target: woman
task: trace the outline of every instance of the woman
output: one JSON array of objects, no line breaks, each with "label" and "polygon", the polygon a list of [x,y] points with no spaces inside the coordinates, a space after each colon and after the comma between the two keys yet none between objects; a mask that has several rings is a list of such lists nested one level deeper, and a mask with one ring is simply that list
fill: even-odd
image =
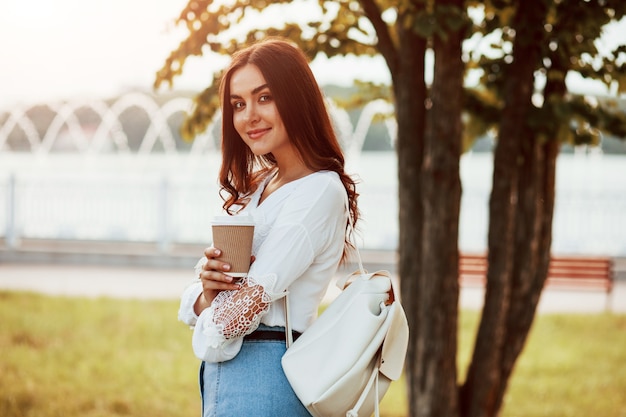
[{"label": "woman", "polygon": [[344,172],[344,158],[335,134],[321,93],[303,52],[286,41],[272,38],[250,46],[235,54],[221,81],[220,90],[222,114],[222,165],[220,173],[221,194],[225,202],[223,208],[231,215],[248,214],[254,217],[253,261],[247,277],[236,283],[226,274],[230,266],[220,260],[220,248],[207,248],[197,270],[199,281],[186,289],[181,300],[179,319],[194,327],[193,350],[201,358],[200,383],[204,416],[310,416],[293,392],[283,373],[280,361],[285,351],[285,310],[282,296],[289,290],[290,318],[295,338],[315,320],[320,303],[332,278],[349,247],[349,232],[359,218],[354,181]]}]

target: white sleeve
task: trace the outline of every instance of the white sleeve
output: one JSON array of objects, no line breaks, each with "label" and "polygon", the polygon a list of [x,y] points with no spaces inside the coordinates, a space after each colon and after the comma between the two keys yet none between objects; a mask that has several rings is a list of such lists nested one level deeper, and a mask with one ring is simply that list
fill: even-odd
[{"label": "white sleeve", "polygon": [[[182,293],[178,314],[178,320],[190,326],[195,326],[198,317],[194,310],[194,306],[202,291],[201,281],[197,280],[188,285]],[[198,277],[207,258],[203,256],[197,263],[194,268],[194,272],[197,278]]]},{"label": "white sleeve", "polygon": [[213,363],[226,361],[235,357],[241,348],[243,342],[243,338],[238,338],[227,340],[224,337],[219,325],[215,324],[211,307],[209,307],[201,313],[194,328],[192,340],[192,346],[195,356],[202,360]]},{"label": "white sleeve", "polygon": [[178,319],[189,326],[195,326],[198,317],[194,310],[194,306],[198,298],[202,292],[202,286],[200,281],[193,283],[186,288],[181,296],[181,299],[178,314]]}]

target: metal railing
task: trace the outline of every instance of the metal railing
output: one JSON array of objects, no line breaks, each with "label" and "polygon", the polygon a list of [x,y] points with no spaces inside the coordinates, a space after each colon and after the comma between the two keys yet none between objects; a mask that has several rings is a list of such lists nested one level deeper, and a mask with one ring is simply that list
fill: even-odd
[{"label": "metal railing", "polygon": [[[206,180],[182,178],[160,174],[105,176],[77,175],[73,177],[46,175],[31,176],[10,174],[0,178],[0,233],[9,248],[19,248],[21,239],[53,239],[60,240],[146,242],[155,243],[165,253],[172,244],[207,244],[211,239],[210,222],[212,217],[220,212],[221,202],[213,175],[207,175]],[[553,251],[557,253],[584,254],[626,255],[626,195],[617,191],[612,193],[589,190],[577,192],[573,190],[558,191],[553,228]],[[398,231],[397,216],[397,188],[395,184],[375,183],[367,179],[360,186],[361,199],[360,203],[364,216],[361,245],[366,249],[391,250],[396,248]],[[460,246],[463,251],[480,251],[485,249],[488,218],[488,191],[485,184],[464,184],[460,225]]]}]

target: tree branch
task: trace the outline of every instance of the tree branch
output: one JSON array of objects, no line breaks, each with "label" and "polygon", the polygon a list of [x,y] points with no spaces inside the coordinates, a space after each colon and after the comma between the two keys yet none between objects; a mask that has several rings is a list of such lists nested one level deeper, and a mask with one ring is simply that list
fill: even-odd
[{"label": "tree branch", "polygon": [[388,25],[382,18],[382,12],[374,0],[359,0],[365,14],[372,24],[373,25],[378,38],[378,49],[386,61],[391,73],[396,73],[398,66],[398,51],[393,41]]}]

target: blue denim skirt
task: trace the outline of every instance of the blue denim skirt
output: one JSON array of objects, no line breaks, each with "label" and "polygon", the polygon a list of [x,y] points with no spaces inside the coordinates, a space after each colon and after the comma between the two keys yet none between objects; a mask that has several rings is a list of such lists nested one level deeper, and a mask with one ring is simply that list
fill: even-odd
[{"label": "blue denim skirt", "polygon": [[[286,350],[285,342],[278,340],[244,340],[241,350],[233,360],[217,363],[202,362],[199,377],[203,417],[231,417],[235,416],[258,417],[310,417],[311,415],[297,398],[284,374],[281,364],[281,359]],[[281,328],[272,328],[262,325],[258,329],[281,331]]]}]

